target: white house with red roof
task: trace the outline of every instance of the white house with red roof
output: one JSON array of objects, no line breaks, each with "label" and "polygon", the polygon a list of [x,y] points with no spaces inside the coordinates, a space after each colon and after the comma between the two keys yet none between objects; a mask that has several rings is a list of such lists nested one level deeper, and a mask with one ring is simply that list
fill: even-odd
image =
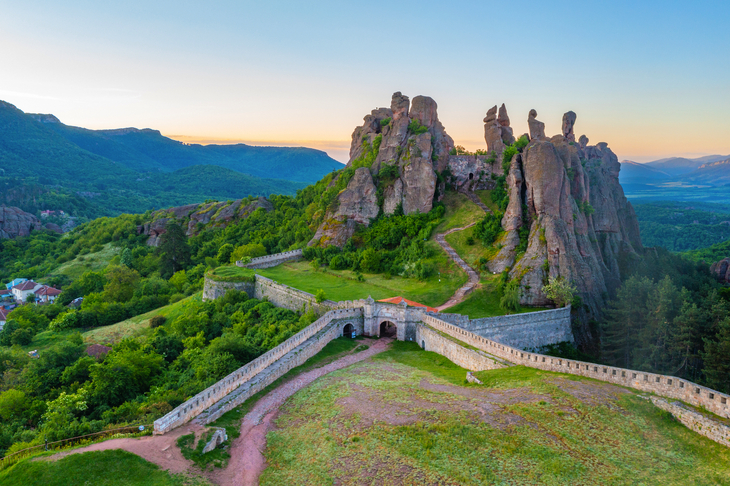
[{"label": "white house with red roof", "polygon": [[42,285],[42,287],[34,292],[36,296],[36,303],[53,303],[61,292],[61,290],[46,285]]},{"label": "white house with red roof", "polygon": [[35,282],[28,280],[17,285],[12,288],[12,292],[17,302],[27,302],[29,295],[34,293],[43,286]]}]

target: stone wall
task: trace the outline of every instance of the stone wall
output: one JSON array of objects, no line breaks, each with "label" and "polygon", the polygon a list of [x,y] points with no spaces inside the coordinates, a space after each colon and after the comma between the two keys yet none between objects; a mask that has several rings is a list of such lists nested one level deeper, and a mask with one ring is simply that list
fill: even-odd
[{"label": "stone wall", "polygon": [[328,311],[339,307],[338,303],[330,300],[326,300],[320,303],[316,303],[316,297],[309,293],[284,285],[257,274],[253,298],[266,299],[278,307],[285,308],[294,311],[308,310],[312,309],[319,314],[323,314]]},{"label": "stone wall", "polygon": [[512,347],[483,337],[437,318],[434,315],[423,313],[423,322],[436,329],[499,358],[504,359],[513,363],[543,370],[580,375],[655,394],[683,401],[697,407],[701,407],[721,417],[730,418],[730,396],[683,379],[669,376],[559,358],[539,354]]},{"label": "stone wall", "polygon": [[224,295],[229,290],[233,289],[246,292],[251,297],[254,293],[254,282],[228,282],[212,280],[206,276],[204,282],[204,287],[202,297],[202,301],[214,300]]},{"label": "stone wall", "polygon": [[691,409],[679,402],[669,402],[662,398],[651,396],[649,399],[659,408],[669,412],[680,422],[688,428],[714,441],[724,445],[730,447],[730,426],[724,424],[711,418],[707,417],[701,413]]},{"label": "stone wall", "polygon": [[[332,339],[343,332],[339,325],[329,325],[334,321],[341,322],[346,319],[355,324],[362,321],[362,309],[338,309],[329,312],[306,328],[269,351],[230,374],[218,382],[199,393],[154,422],[154,434],[161,434],[166,432],[186,423],[227,396],[239,387],[245,384],[274,364],[281,364],[279,360],[327,328],[324,337],[312,340],[308,345],[301,347],[296,354],[301,360],[305,356],[310,357],[315,354]],[[362,328],[360,323],[360,333]]]},{"label": "stone wall", "polygon": [[571,309],[569,305],[568,307],[535,312],[469,320],[464,325],[458,324],[465,329],[485,338],[511,346],[523,349],[538,349],[546,345],[562,342],[574,342],[571,323]]},{"label": "stone wall", "polygon": [[241,261],[236,261],[236,265],[240,267],[252,269],[260,269],[272,267],[288,261],[292,261],[301,259],[303,255],[303,251],[299,249],[260,257],[251,258],[250,262],[245,264]]},{"label": "stone wall", "polygon": [[462,368],[473,371],[478,371],[502,368],[507,366],[490,357],[485,353],[476,349],[471,349],[456,339],[445,336],[427,325],[422,324],[418,324],[415,331],[417,344],[425,350],[435,352],[445,357]]},{"label": "stone wall", "polygon": [[472,190],[491,189],[495,186],[491,178],[492,170],[491,164],[486,163],[487,156],[465,155],[450,155],[448,159],[448,166],[452,175],[454,184],[459,188],[467,187]]}]

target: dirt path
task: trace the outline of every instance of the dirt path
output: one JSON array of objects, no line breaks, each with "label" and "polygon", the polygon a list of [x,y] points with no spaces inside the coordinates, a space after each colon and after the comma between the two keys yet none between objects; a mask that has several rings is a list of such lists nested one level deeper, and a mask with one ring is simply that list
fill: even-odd
[{"label": "dirt path", "polygon": [[72,450],[64,451],[54,455],[36,459],[39,460],[58,460],[69,455],[88,452],[121,449],[135,454],[173,473],[182,473],[187,471],[193,466],[193,462],[184,458],[176,443],[177,439],[181,436],[194,432],[199,436],[205,428],[195,424],[187,424],[164,435],[150,436],[139,438],[129,438],[113,439]]},{"label": "dirt path", "polygon": [[263,451],[266,446],[266,434],[271,428],[273,420],[278,412],[279,407],[292,395],[318,378],[331,372],[364,360],[387,349],[393,339],[381,338],[373,343],[367,350],[344,356],[322,367],[306,372],[283,384],[260,399],[252,409],[243,419],[240,430],[242,435],[232,443],[230,450],[231,457],[227,469],[215,471],[209,478],[220,486],[241,486],[258,485],[258,479],[266,466]]},{"label": "dirt path", "polygon": [[453,295],[447,302],[440,306],[436,307],[437,311],[441,311],[457,304],[465,300],[466,296],[479,284],[479,274],[465,262],[447,242],[444,237],[449,234],[466,229],[475,225],[477,223],[473,223],[466,226],[449,230],[447,232],[436,235],[435,240],[455,263],[467,273],[468,277],[467,283],[456,291]]}]

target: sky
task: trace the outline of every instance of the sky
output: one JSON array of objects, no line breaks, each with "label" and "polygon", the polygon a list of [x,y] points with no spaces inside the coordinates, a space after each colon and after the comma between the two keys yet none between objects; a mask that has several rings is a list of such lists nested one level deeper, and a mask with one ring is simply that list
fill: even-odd
[{"label": "sky", "polygon": [[54,113],[63,123],[94,129],[128,127],[159,129],[166,136],[187,142],[306,146],[325,150],[333,157],[346,163],[352,131],[374,107],[389,106],[392,93],[432,96],[439,105],[439,118],[455,142],[471,150],[485,147],[482,118],[490,107],[505,102],[516,135],[527,132],[527,113],[534,107],[548,134],[559,134],[563,112],[577,112],[576,135],[586,134],[593,144],[604,140],[620,158],[644,162],[664,157],[730,154],[730,1],[700,1],[474,1],[312,1],[127,1],[123,2],[0,0],[0,98],[27,112]]}]

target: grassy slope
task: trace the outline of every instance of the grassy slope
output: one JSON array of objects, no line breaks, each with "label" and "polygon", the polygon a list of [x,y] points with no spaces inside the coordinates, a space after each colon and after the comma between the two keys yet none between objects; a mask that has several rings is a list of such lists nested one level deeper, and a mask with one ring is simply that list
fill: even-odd
[{"label": "grassy slope", "polygon": [[82,336],[86,342],[93,343],[103,344],[116,342],[125,337],[129,337],[148,328],[150,319],[157,315],[163,315],[170,321],[174,319],[183,312],[184,305],[188,302],[194,300],[200,301],[202,297],[202,292],[198,292],[180,301],[131,318],[112,325],[92,329],[82,334]]},{"label": "grassy slope", "polygon": [[398,277],[386,279],[383,274],[365,274],[365,282],[357,282],[353,272],[349,270],[336,271],[332,270],[314,272],[307,261],[288,263],[267,269],[257,270],[256,272],[283,284],[314,294],[319,289],[324,289],[327,299],[336,300],[352,300],[366,298],[370,295],[376,300],[397,296],[401,296],[431,306],[439,305],[446,301],[466,280],[466,275],[448,259],[440,249],[434,251],[436,261],[440,274],[423,281]]},{"label": "grassy slope", "polygon": [[462,227],[472,223],[476,222],[484,217],[484,212],[475,204],[462,194],[449,191],[444,196],[442,202],[445,206],[444,220],[436,229],[433,233],[441,233],[453,228]]},{"label": "grassy slope", "polygon": [[63,274],[75,280],[82,276],[82,274],[88,271],[98,271],[106,267],[115,255],[117,254],[118,250],[114,248],[109,243],[104,245],[104,248],[98,252],[79,256],[72,260],[61,265],[52,271],[51,274]]},{"label": "grassy slope", "polygon": [[179,475],[174,476],[134,454],[119,450],[92,452],[71,455],[57,461],[36,461],[28,459],[0,473],[0,486],[65,486],[74,485],[119,486],[133,485],[140,486],[160,486],[205,485],[209,483],[199,479],[193,480]]},{"label": "grassy slope", "polygon": [[[487,385],[463,385],[465,370],[432,353],[423,352],[414,343],[397,343],[393,350],[374,357],[373,363],[336,371],[295,394],[281,411],[275,431],[268,433],[267,468],[261,478],[261,485],[286,484],[544,484],[548,485],[701,484],[730,484],[730,450],[683,427],[667,414],[632,393],[622,393],[620,388],[585,379],[519,367],[478,373]],[[442,386],[451,384],[454,388],[428,389],[423,385],[428,382]],[[589,391],[585,396],[570,390]]]}]

